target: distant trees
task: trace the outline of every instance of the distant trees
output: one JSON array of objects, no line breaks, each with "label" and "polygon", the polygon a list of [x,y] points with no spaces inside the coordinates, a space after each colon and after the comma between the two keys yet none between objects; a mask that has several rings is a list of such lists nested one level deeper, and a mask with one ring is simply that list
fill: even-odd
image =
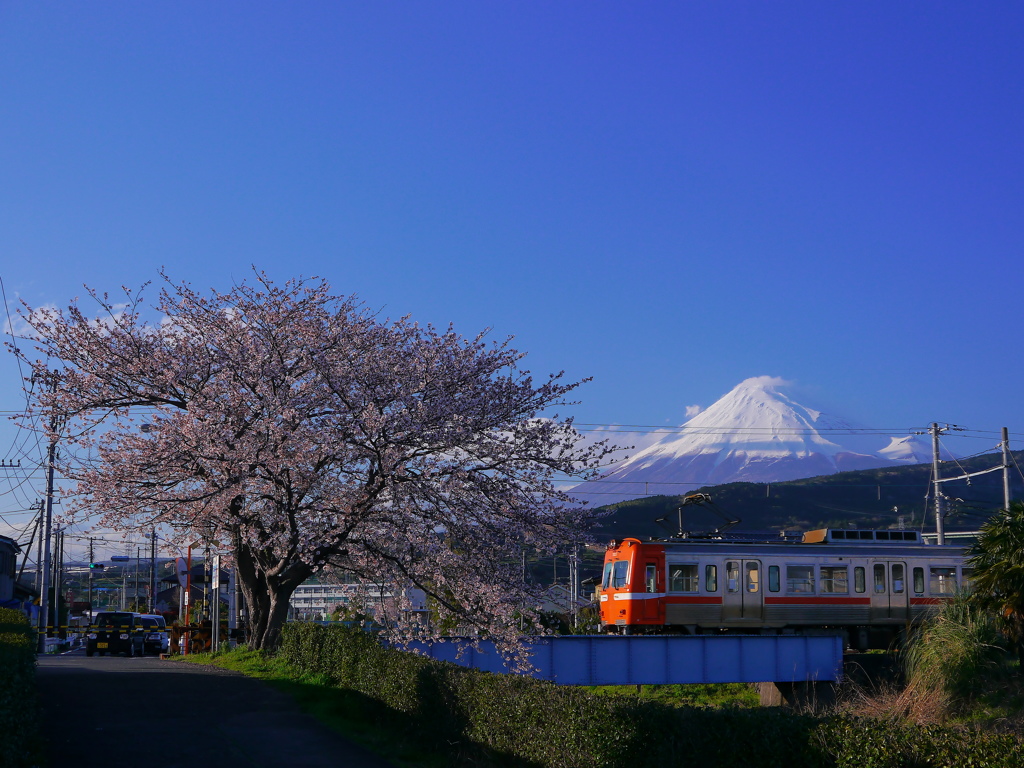
[{"label": "distant trees", "polygon": [[982,526],[975,544],[968,550],[968,565],[972,568],[973,600],[994,611],[1000,618],[1007,633],[1016,645],[1022,671],[1024,671],[1024,502],[1012,502],[1009,510],[1001,510]]},{"label": "distant trees", "polygon": [[[26,317],[38,338],[31,400],[43,423],[63,424],[64,439],[79,450],[65,453],[64,473],[75,481],[78,511],[103,513],[101,524],[121,528],[171,526],[180,541],[215,539],[231,545],[250,618],[251,644],[259,649],[276,645],[293,589],[320,568],[336,569],[401,590],[413,586],[427,591],[439,616],[507,640],[534,620],[518,612],[533,599],[519,566],[522,547],[550,550],[577,535],[588,515],[553,485],[557,474],[589,479],[608,452],[604,444],[582,447],[569,419],[539,417],[578,386],[554,375],[537,384],[519,365],[524,355],[509,346],[418,325],[407,319],[381,320],[350,298],[334,296],[323,280],[297,280],[278,286],[259,273],[254,281],[208,296],[166,279],[154,306],[159,321],[146,321],[145,290],[127,290],[121,303],[91,291],[103,314],[94,319],[74,303],[65,310],[29,310]],[[401,633],[402,611],[389,618]]]}]

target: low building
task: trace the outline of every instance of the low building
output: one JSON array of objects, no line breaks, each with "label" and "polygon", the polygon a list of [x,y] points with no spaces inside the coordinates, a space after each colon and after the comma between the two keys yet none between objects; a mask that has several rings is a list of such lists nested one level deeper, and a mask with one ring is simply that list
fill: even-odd
[{"label": "low building", "polygon": [[[343,611],[350,606],[357,606],[360,612],[381,619],[382,615],[394,615],[399,608],[396,594],[387,585],[327,582],[310,580],[297,587],[289,602],[289,620],[308,621],[329,621],[336,611]],[[404,594],[403,605],[408,606],[401,609],[420,615],[420,621],[425,622],[428,611],[425,592],[418,589],[407,589]],[[385,611],[378,611],[383,606]]]},{"label": "low building", "polygon": [[336,610],[343,610],[353,602],[367,603],[372,605],[381,601],[381,589],[367,591],[362,585],[350,583],[333,583],[310,580],[298,586],[290,598],[289,607],[289,620],[312,620],[317,621],[328,620]]},{"label": "low building", "polygon": [[0,605],[14,600],[17,568],[17,553],[21,550],[16,541],[5,536],[0,536]]}]

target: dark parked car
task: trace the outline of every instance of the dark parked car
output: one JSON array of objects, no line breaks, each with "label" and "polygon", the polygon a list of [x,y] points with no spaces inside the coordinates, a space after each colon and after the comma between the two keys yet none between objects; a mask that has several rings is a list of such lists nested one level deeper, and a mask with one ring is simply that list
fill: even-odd
[{"label": "dark parked car", "polygon": [[141,619],[138,615],[128,612],[102,612],[95,615],[86,646],[86,655],[92,657],[96,652],[100,655],[122,653],[128,656],[140,656],[144,654],[145,637]]}]

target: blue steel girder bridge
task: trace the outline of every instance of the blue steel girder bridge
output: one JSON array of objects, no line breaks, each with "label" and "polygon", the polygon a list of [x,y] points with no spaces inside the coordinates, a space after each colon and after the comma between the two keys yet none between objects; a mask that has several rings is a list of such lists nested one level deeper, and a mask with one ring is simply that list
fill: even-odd
[{"label": "blue steel girder bridge", "polygon": [[[842,681],[844,641],[842,635],[647,635],[623,636],[599,635],[532,638],[527,642],[534,670],[529,676],[563,685],[625,685],[723,683],[758,683],[764,704],[780,703],[784,700],[827,699],[833,684]],[[466,645],[468,639],[453,639],[433,644],[422,642],[412,644],[411,649],[435,659],[494,673],[514,673],[495,650],[491,641],[481,640],[477,649]]]}]

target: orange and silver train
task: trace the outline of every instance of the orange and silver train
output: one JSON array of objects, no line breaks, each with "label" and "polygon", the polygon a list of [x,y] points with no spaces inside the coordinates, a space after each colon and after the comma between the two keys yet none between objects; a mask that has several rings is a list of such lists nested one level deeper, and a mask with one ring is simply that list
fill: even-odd
[{"label": "orange and silver train", "polygon": [[606,551],[602,581],[598,588],[602,631],[630,634],[667,632],[697,634],[728,632],[763,634],[815,633],[821,631],[845,631],[849,644],[862,649],[888,646],[905,628],[968,585],[969,575],[962,547],[926,544],[916,530],[822,530],[806,532],[800,541],[772,540],[679,539],[643,541],[631,538],[613,541]]}]

